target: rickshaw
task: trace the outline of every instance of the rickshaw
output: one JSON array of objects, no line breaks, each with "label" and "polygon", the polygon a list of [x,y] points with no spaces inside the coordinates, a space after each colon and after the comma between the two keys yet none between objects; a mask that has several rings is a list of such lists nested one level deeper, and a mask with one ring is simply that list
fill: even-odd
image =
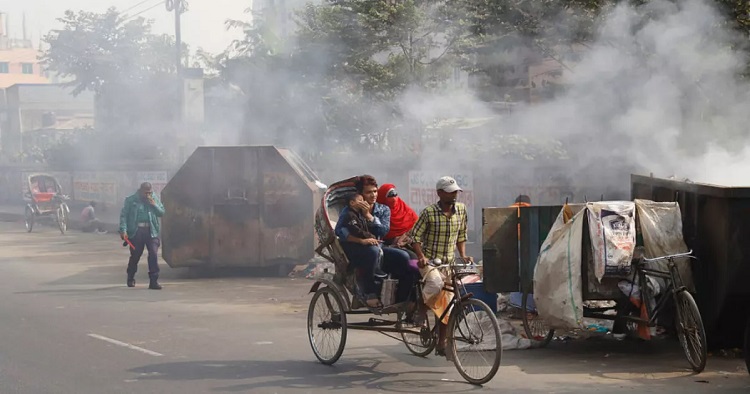
[{"label": "rickshaw", "polygon": [[[580,260],[575,261],[579,267],[583,318],[614,321],[613,331],[623,331],[636,335],[657,327],[657,323],[665,317],[668,308],[674,307],[674,329],[690,365],[694,372],[701,372],[705,367],[707,359],[707,340],[700,311],[682,276],[678,263],[688,264],[696,259],[691,251],[646,258],[642,239],[640,219],[635,227],[640,240],[633,254],[630,273],[620,276],[605,278],[599,283],[594,275],[592,259],[591,240],[586,212],[588,204],[567,204],[563,206],[522,207],[518,221],[523,242],[519,242],[514,258],[509,259],[496,250],[516,243],[515,225],[516,221],[516,209],[494,208],[485,208],[483,214],[485,218],[484,237],[484,261],[490,264],[485,271],[493,291],[508,291],[520,287],[522,297],[519,302],[523,328],[528,338],[535,341],[535,347],[544,347],[554,338],[555,329],[536,308],[533,292],[538,280],[536,269],[542,253],[547,253],[554,243],[563,243],[568,240],[549,234],[563,229],[561,222],[565,210],[569,209],[569,216],[576,218],[581,229]],[[618,284],[623,281],[631,283],[629,293],[626,297]],[[669,209],[679,212],[679,204],[660,205],[662,211]],[[577,246],[566,243],[568,259],[576,254],[570,250]],[[561,283],[571,284],[572,279],[558,273]],[[508,272],[517,267],[518,276],[514,277]],[[504,283],[499,277],[504,271],[507,276]],[[631,300],[640,301],[640,307],[634,307]],[[653,202],[642,200],[641,204],[648,204]],[[607,305],[596,304],[605,300]],[[575,304],[572,297],[570,303]]]},{"label": "rickshaw", "polygon": [[[435,349],[437,342],[437,321],[447,321],[446,354],[453,362],[461,376],[470,383],[480,385],[492,380],[499,367],[502,353],[501,333],[496,318],[489,306],[466,291],[461,279],[469,275],[478,274],[478,269],[474,264],[457,261],[448,264],[449,274],[443,289],[453,294],[452,300],[441,316],[437,316],[424,305],[421,281],[415,285],[414,294],[417,303],[405,302],[388,305],[385,301],[380,309],[367,307],[358,282],[358,271],[351,266],[334,233],[337,218],[346,203],[346,195],[355,191],[355,177],[332,184],[327,188],[315,217],[315,228],[318,239],[316,253],[334,264],[335,272],[325,274],[317,279],[310,291],[313,295],[308,311],[307,326],[309,341],[316,358],[323,364],[332,365],[342,356],[349,330],[375,331],[403,342],[411,353],[424,358]],[[353,322],[348,320],[355,315],[373,315],[364,322]]]},{"label": "rickshaw", "polygon": [[62,188],[57,180],[54,176],[47,174],[32,174],[27,177],[28,186],[28,190],[23,197],[27,202],[25,209],[25,225],[28,232],[32,231],[35,224],[40,221],[55,222],[61,233],[65,235],[68,225],[70,210],[66,202],[69,198],[63,194]]}]

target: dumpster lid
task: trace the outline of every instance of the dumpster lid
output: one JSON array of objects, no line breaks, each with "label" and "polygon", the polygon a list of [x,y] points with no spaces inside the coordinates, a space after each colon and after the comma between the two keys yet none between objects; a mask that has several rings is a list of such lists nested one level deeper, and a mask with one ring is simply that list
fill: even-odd
[{"label": "dumpster lid", "polygon": [[690,192],[713,197],[726,198],[750,198],[750,187],[745,187],[723,186],[696,182],[667,179],[641,175],[631,174],[631,184],[644,184],[656,187],[660,187],[672,189],[679,191]]}]

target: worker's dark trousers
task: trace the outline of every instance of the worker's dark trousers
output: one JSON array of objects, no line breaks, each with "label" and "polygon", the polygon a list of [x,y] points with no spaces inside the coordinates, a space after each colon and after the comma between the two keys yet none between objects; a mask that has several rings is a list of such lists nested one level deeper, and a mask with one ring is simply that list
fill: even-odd
[{"label": "worker's dark trousers", "polygon": [[135,248],[130,248],[130,257],[127,269],[128,278],[133,278],[137,270],[137,266],[145,248],[148,250],[148,260],[149,278],[158,280],[159,270],[157,255],[160,244],[160,240],[157,238],[152,238],[150,232],[150,228],[144,227],[139,227],[135,235],[130,240],[134,247]]}]

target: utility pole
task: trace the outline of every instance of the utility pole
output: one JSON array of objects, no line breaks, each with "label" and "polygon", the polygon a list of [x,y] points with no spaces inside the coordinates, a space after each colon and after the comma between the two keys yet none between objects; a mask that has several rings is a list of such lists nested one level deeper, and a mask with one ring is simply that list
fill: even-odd
[{"label": "utility pole", "polygon": [[176,114],[177,118],[175,124],[175,139],[178,150],[179,161],[182,162],[183,152],[185,148],[184,143],[184,125],[185,85],[183,68],[181,30],[181,14],[187,10],[188,5],[187,0],[165,0],[165,4],[167,11],[174,12],[175,28],[176,74],[177,86],[177,105]]},{"label": "utility pole", "polygon": [[174,12],[175,26],[175,39],[176,61],[176,67],[178,76],[182,74],[182,66],[183,68],[181,53],[181,13],[187,11],[187,7],[188,5],[187,0],[166,0],[165,4],[167,11]]}]

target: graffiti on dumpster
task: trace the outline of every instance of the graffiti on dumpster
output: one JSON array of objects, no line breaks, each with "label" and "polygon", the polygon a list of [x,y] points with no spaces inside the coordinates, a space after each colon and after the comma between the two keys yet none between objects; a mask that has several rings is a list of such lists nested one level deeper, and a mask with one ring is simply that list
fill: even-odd
[{"label": "graffiti on dumpster", "polygon": [[296,179],[292,174],[281,172],[268,172],[263,175],[264,181],[264,191],[267,204],[268,203],[273,203],[285,197],[295,196],[299,196],[300,193],[299,188],[296,184]]}]

